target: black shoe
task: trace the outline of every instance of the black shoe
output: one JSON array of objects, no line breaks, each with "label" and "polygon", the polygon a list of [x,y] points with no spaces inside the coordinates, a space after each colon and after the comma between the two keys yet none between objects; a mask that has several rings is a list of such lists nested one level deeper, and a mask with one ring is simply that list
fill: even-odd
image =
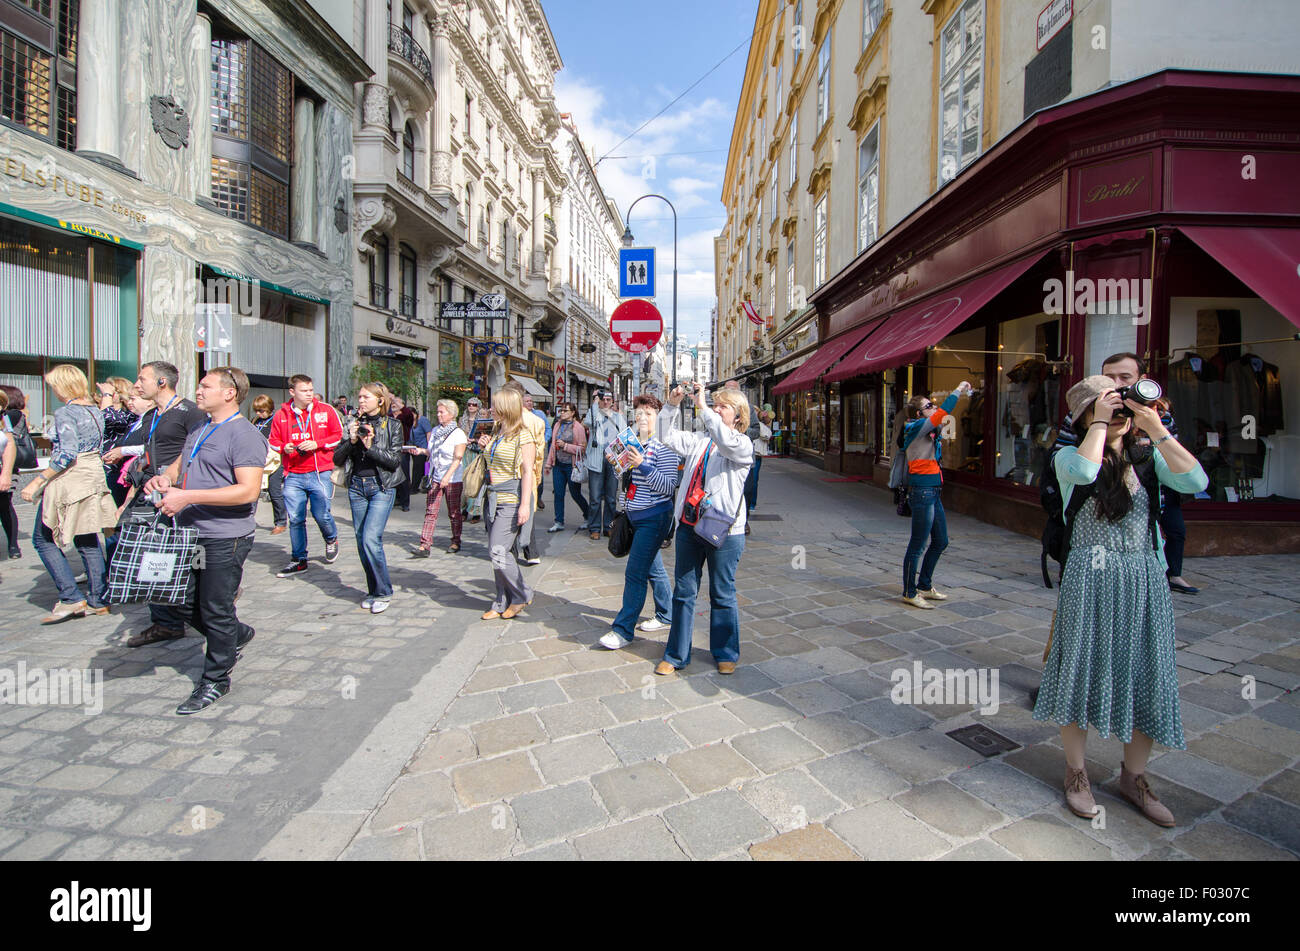
[{"label": "black shoe", "polygon": [[339,546],[337,538],[334,541],[326,542],[325,549],[325,559],[326,563],[333,563],[337,558],[339,554]]},{"label": "black shoe", "polygon": [[236,660],[241,659],[244,648],[255,638],[255,630],[250,627],[247,637],[240,639],[236,645]]},{"label": "black shoe", "polygon": [[540,564],[540,558],[535,555],[530,546],[525,546],[523,550],[523,560],[525,564],[530,566]]},{"label": "black shoe", "polygon": [[409,505],[405,505],[407,506],[401,506],[400,509],[403,512],[409,512],[410,510]]},{"label": "black shoe", "polygon": [[1169,588],[1173,591],[1188,594],[1198,594],[1200,589],[1194,586],[1172,583],[1174,582],[1169,582]]},{"label": "black shoe", "polygon": [[422,547],[418,545],[412,545],[410,549],[412,558],[413,557],[427,558],[431,556],[431,549]]},{"label": "black shoe", "polygon": [[276,578],[286,578],[306,571],[308,567],[307,561],[295,561],[290,563],[277,573]]},{"label": "black shoe", "polygon": [[176,709],[176,715],[187,715],[199,712],[211,705],[230,692],[230,684],[221,685],[207,681],[202,681],[187,700]]},{"label": "black shoe", "polygon": [[20,548],[17,546],[9,547],[8,556],[11,559],[20,559],[22,555]]},{"label": "black shoe", "polygon": [[744,532],[745,536],[750,534],[750,525],[747,520],[747,522],[745,526]]}]

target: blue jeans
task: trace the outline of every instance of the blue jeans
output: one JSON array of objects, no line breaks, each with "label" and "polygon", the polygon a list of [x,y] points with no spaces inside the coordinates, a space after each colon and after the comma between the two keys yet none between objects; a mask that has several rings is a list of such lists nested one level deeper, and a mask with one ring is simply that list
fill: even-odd
[{"label": "blue jeans", "polygon": [[88,579],[88,595],[83,597],[75,581],[76,575],[59,545],[54,540],[52,532],[43,522],[43,505],[38,505],[32,539],[33,546],[58,590],[60,601],[65,604],[74,604],[85,600],[90,607],[101,607],[107,604],[107,578],[106,563],[100,547],[97,532],[74,536],[74,544],[82,559]]},{"label": "blue jeans", "polygon": [[626,567],[622,607],[611,627],[627,638],[632,638],[646,599],[647,581],[652,586],[655,605],[655,618],[667,624],[671,617],[672,592],[661,554],[661,546],[672,525],[673,513],[671,508],[662,513],[631,524],[634,532]]},{"label": "blue jeans", "polygon": [[348,490],[355,535],[361,562],[366,575],[368,596],[378,598],[390,598],[393,592],[383,546],[383,532],[396,499],[396,489],[383,489],[376,477],[353,477]]},{"label": "blue jeans", "polygon": [[746,479],[744,493],[748,512],[757,506],[757,491],[762,457],[756,454]]},{"label": "blue jeans", "polygon": [[710,611],[710,649],[716,661],[737,662],[739,655],[739,627],[735,585],[735,574],[746,541],[743,534],[729,535],[720,548],[715,549],[696,535],[692,526],[678,525],[676,536],[676,555],[671,627],[663,659],[678,669],[685,667],[690,661],[695,605],[703,567],[707,563],[709,575]]},{"label": "blue jeans", "polygon": [[[930,591],[934,571],[940,556],[948,544],[945,515],[941,500],[941,486],[931,487],[913,487],[909,489],[909,501],[912,511],[912,530],[903,565],[904,597],[915,597],[918,589]],[[930,544],[921,563],[919,580],[916,576],[917,562],[928,536]]]},{"label": "blue jeans", "polygon": [[305,525],[309,500],[311,513],[327,543],[335,542],[339,533],[331,514],[329,472],[319,473],[285,473],[283,485],[283,500],[287,510],[292,550],[292,558],[296,561],[306,560],[309,552]]},{"label": "blue jeans", "polygon": [[565,493],[568,492],[577,503],[581,511],[584,521],[589,517],[589,506],[581,491],[581,484],[570,482],[573,467],[572,463],[562,463],[557,460],[553,468],[553,481],[555,512],[555,524],[563,524],[565,519]]},{"label": "blue jeans", "polygon": [[[605,460],[600,470],[588,469],[589,507],[586,526],[589,532],[609,531],[616,508],[619,480],[616,470]],[[602,501],[604,511],[602,523]]]}]

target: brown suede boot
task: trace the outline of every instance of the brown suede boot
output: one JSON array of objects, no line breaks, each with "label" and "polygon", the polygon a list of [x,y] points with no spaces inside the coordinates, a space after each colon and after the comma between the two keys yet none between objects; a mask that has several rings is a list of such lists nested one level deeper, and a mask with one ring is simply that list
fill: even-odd
[{"label": "brown suede boot", "polygon": [[1090,788],[1090,783],[1085,769],[1074,769],[1067,764],[1065,787],[1065,796],[1067,807],[1076,815],[1082,818],[1090,819],[1096,816],[1098,809]]},{"label": "brown suede boot", "polygon": [[1176,823],[1171,811],[1159,801],[1147,782],[1144,773],[1134,774],[1128,772],[1126,767],[1122,766],[1119,787],[1121,794],[1139,809],[1146,818],[1161,827],[1173,827]]}]

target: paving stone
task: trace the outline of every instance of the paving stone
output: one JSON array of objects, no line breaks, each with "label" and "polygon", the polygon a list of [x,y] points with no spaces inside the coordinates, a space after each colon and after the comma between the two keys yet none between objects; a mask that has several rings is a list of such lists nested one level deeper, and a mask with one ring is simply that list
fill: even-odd
[{"label": "paving stone", "polygon": [[657,810],[688,797],[686,790],[666,767],[656,762],[645,762],[597,774],[590,779],[606,810],[615,821],[622,821],[640,814]]},{"label": "paving stone", "polygon": [[[1063,750],[1048,744],[1040,744],[1006,754],[1002,757],[1003,761],[1035,778],[1052,789],[1063,788],[1066,767]],[[1104,765],[1092,759],[1085,758],[1085,767],[1091,784],[1095,787],[1119,775],[1118,766]]]},{"label": "paving stone", "polygon": [[501,692],[500,697],[503,707],[508,714],[566,703],[569,698],[555,681],[543,681],[536,683],[525,684],[507,688]]},{"label": "paving stone", "polygon": [[[1271,703],[1265,704],[1254,711],[1256,716],[1263,720],[1300,734],[1300,708],[1288,702],[1276,701]],[[1297,696],[1294,692],[1286,697]]]},{"label": "paving stone", "polygon": [[544,790],[515,798],[511,803],[523,840],[530,847],[559,839],[565,839],[603,825],[608,819],[607,813],[596,801],[592,787],[582,781]]},{"label": "paving stone", "polygon": [[1003,814],[948,782],[940,780],[916,786],[894,798],[894,802],[933,827],[956,838],[969,838],[1005,821]]},{"label": "paving stone", "polygon": [[175,803],[167,802],[149,802],[140,805],[118,822],[113,828],[114,832],[125,835],[138,836],[156,836],[166,832],[184,810],[186,820],[191,818],[190,811]]},{"label": "paving stone", "polygon": [[827,822],[830,829],[868,860],[920,860],[936,858],[949,850],[950,846],[923,823],[905,812],[891,801],[877,801],[835,816]]},{"label": "paving stone", "polygon": [[862,860],[845,843],[821,824],[813,824],[805,827],[785,832],[764,842],[757,843],[750,847],[749,854],[755,861],[858,861]]},{"label": "paving stone", "polygon": [[503,712],[496,692],[459,697],[450,704],[439,724],[443,728],[467,726],[499,717]]},{"label": "paving stone", "polygon": [[1263,838],[1295,854],[1300,855],[1300,807],[1257,792],[1252,792],[1224,809],[1222,815],[1226,821],[1248,832]]},{"label": "paving stone", "polygon": [[786,633],[767,637],[760,642],[763,648],[778,656],[788,656],[816,650],[816,646],[813,642],[801,636],[791,633]]},{"label": "paving stone", "polygon": [[1295,769],[1289,769],[1280,773],[1261,786],[1263,791],[1294,805],[1300,806],[1300,772]]},{"label": "paving stone", "polygon": [[1237,677],[1252,676],[1261,684],[1268,684],[1286,691],[1293,691],[1300,688],[1300,673],[1287,670],[1280,670],[1254,663],[1236,664],[1230,668],[1229,673]]},{"label": "paving stone", "polygon": [[981,839],[967,844],[940,857],[940,861],[1016,861],[1017,857],[1001,847],[991,842]]},{"label": "paving stone", "polygon": [[734,750],[724,744],[716,743],[669,756],[666,762],[667,767],[692,794],[697,795],[717,789],[757,775],[755,769]]},{"label": "paving stone", "polygon": [[[658,684],[652,679],[647,684],[656,688],[652,697],[646,697],[644,689],[633,689],[602,697],[600,701],[619,723],[626,723],[666,716],[675,712],[671,704],[658,693]],[[652,678],[654,674],[647,674]]]},{"label": "paving stone", "polygon": [[860,752],[847,752],[808,763],[807,769],[818,782],[841,800],[851,806],[859,806],[892,796],[909,788],[909,784],[895,773]]},{"label": "paving stone", "polygon": [[723,790],[665,810],[664,819],[672,830],[677,835],[693,858],[705,860],[719,857],[756,841],[765,840],[773,834],[772,826],[733,790]]},{"label": "paving stone", "polygon": [[[44,820],[45,824],[58,827],[81,828],[97,831],[107,827],[125,812],[127,804],[107,800],[82,797],[75,797],[67,801],[46,816]],[[11,822],[16,817],[10,816]]]},{"label": "paving stone", "polygon": [[861,747],[877,738],[876,734],[859,723],[839,713],[826,713],[818,716],[796,721],[792,724],[795,730],[810,740],[827,753],[832,754]]},{"label": "paving stone", "polygon": [[[988,760],[969,769],[956,772],[949,778],[955,785],[987,802],[1000,812],[1013,817],[1023,817],[1034,813],[1051,809],[1063,801],[1063,790],[1057,791],[1029,775],[996,760]],[[1062,782],[1065,773],[1062,766]]]},{"label": "paving stone", "polygon": [[514,813],[508,805],[498,802],[457,814],[432,819],[423,823],[419,831],[425,858],[447,861],[476,861],[501,859],[509,856],[517,838],[517,827]]},{"label": "paving stone", "polygon": [[872,640],[846,646],[846,651],[862,659],[869,664],[884,662],[905,656],[905,652],[882,640]]},{"label": "paving stone", "polygon": [[922,783],[974,765],[983,761],[983,756],[938,731],[924,730],[874,742],[863,750],[867,755],[879,761],[899,775],[913,783]]},{"label": "paving stone", "polygon": [[1259,778],[1270,776],[1289,763],[1290,759],[1279,754],[1269,752],[1211,731],[1200,738],[1187,742],[1187,752],[1213,763]]},{"label": "paving stone", "polygon": [[1241,718],[1222,725],[1219,729],[1220,733],[1248,744],[1285,756],[1300,757],[1300,733],[1258,718]]},{"label": "paving stone", "polygon": [[74,841],[57,856],[57,861],[84,862],[90,862],[100,860],[116,846],[120,845],[120,840],[107,836],[92,836]]},{"label": "paving stone", "polygon": [[[782,686],[822,679],[826,673],[802,657],[776,657],[757,665],[757,670],[764,675]],[[730,684],[723,684],[729,688]]]},{"label": "paving stone", "polygon": [[810,821],[819,821],[843,809],[842,804],[806,773],[796,768],[772,776],[743,783],[740,794],[780,831],[788,831],[802,827]]},{"label": "paving stone", "polygon": [[440,730],[431,734],[420,751],[404,771],[414,774],[434,770],[445,769],[476,758],[477,751],[470,733],[463,729]]},{"label": "paving stone", "polygon": [[378,836],[363,836],[354,840],[340,857],[343,861],[414,861],[420,858],[418,833],[412,829],[400,833]]},{"label": "paving stone", "polygon": [[721,705],[715,704],[680,713],[668,719],[669,725],[691,745],[696,746],[717,741],[744,732],[748,729],[747,725]]},{"label": "paving stone", "polygon": [[790,723],[804,718],[783,699],[771,691],[759,695],[733,700],[723,705],[727,710],[753,728],[760,728],[779,723]]},{"label": "paving stone", "polygon": [[657,816],[648,816],[584,835],[575,839],[573,845],[582,859],[588,861],[684,861],[686,857],[662,819]]},{"label": "paving stone", "polygon": [[906,704],[896,704],[888,696],[853,705],[843,711],[846,716],[862,724],[880,736],[894,736],[929,727],[934,722],[932,718],[916,707]]},{"label": "paving stone", "polygon": [[540,710],[537,714],[549,735],[557,739],[598,730],[613,725],[616,721],[609,708],[596,699],[587,699],[579,701],[570,702]]},{"label": "paving stone", "polygon": [[1111,860],[1111,850],[1053,816],[1039,814],[1024,818],[990,834],[990,838],[1019,858],[1029,860],[1075,861]]},{"label": "paving stone", "polygon": [[836,711],[851,705],[855,698],[851,698],[822,682],[814,681],[780,688],[773,693],[780,696],[806,717],[810,717],[832,711]]},{"label": "paving stone", "polygon": [[1184,650],[1176,652],[1176,666],[1207,674],[1215,674],[1228,668],[1230,664],[1224,661],[1211,658],[1197,653],[1192,653]]},{"label": "paving stone", "polygon": [[485,691],[494,690],[517,684],[520,680],[512,668],[507,666],[480,669],[466,682],[462,692],[466,694],[473,694]]},{"label": "paving stone", "polygon": [[765,773],[775,773],[794,765],[822,757],[822,751],[786,726],[782,725],[737,737],[732,742],[733,747]]},{"label": "paving stone", "polygon": [[4,861],[35,861],[49,858],[58,850],[72,841],[72,837],[63,833],[51,831],[40,831],[32,834],[3,854]]},{"label": "paving stone", "polygon": [[37,786],[74,791],[86,791],[96,788],[114,777],[118,773],[116,769],[96,766],[80,765],[70,765],[50,774],[38,781]]},{"label": "paving stone", "polygon": [[371,828],[376,834],[389,829],[414,823],[426,818],[442,815],[456,811],[456,801],[450,780],[444,773],[428,773],[400,777],[389,792],[388,799],[371,820]]},{"label": "paving stone", "polygon": [[457,796],[465,805],[470,806],[510,799],[517,795],[541,788],[542,783],[526,752],[518,752],[461,766],[452,771],[452,779]]},{"label": "paving stone", "polygon": [[547,741],[548,737],[535,713],[522,713],[492,720],[472,726],[470,732],[480,756],[488,757]]},{"label": "paving stone", "polygon": [[627,765],[675,753],[686,748],[686,743],[662,720],[647,720],[605,730],[604,738],[622,762]]},{"label": "paving stone", "polygon": [[888,696],[891,688],[890,682],[865,670],[858,670],[852,672],[831,676],[826,679],[825,684],[833,688],[838,692],[851,698],[855,701],[863,701]]},{"label": "paving stone", "polygon": [[546,783],[550,785],[561,784],[618,766],[618,759],[603,738],[599,735],[586,735],[535,747],[531,750]]},{"label": "paving stone", "polygon": [[[715,672],[710,673],[706,679],[707,682],[722,690],[724,694],[733,697],[744,697],[753,696],[780,686],[778,682],[764,672],[760,665],[741,665],[730,675],[720,675]],[[763,664],[780,663],[781,658],[763,661]]]},{"label": "paving stone", "polygon": [[1296,856],[1238,828],[1218,821],[1210,820],[1199,824],[1175,838],[1173,845],[1195,858],[1210,861],[1297,861]]},{"label": "paving stone", "polygon": [[610,670],[598,670],[561,677],[556,681],[572,700],[594,699],[617,692],[624,687],[623,681]]}]

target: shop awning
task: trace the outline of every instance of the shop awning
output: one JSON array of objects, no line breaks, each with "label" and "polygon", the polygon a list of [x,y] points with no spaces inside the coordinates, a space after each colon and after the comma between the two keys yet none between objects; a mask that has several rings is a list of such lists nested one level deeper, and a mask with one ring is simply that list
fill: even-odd
[{"label": "shop awning", "polygon": [[220,276],[229,279],[254,284],[262,288],[311,303],[328,305],[330,301],[325,298],[283,286],[273,282],[234,272],[204,261],[202,265]]},{"label": "shop awning", "polygon": [[1295,325],[1300,327],[1300,229],[1279,228],[1203,226],[1181,226],[1184,233]]},{"label": "shop awning", "polygon": [[511,379],[517,381],[522,385],[526,392],[534,397],[549,400],[552,398],[550,393],[533,377],[527,375],[511,373]]},{"label": "shop awning", "polygon": [[607,384],[607,377],[592,370],[575,365],[568,366],[568,372],[588,381],[599,385],[603,385]]},{"label": "shop awning", "polygon": [[839,335],[818,348],[811,356],[784,380],[773,389],[772,395],[779,395],[805,388],[814,384],[821,375],[860,343],[880,325],[881,320],[876,320]]},{"label": "shop awning", "polygon": [[934,294],[889,315],[860,346],[827,375],[825,382],[829,383],[908,364],[920,359],[927,347],[936,344],[1034,265],[1042,255],[1037,253],[970,280],[947,291]]}]

